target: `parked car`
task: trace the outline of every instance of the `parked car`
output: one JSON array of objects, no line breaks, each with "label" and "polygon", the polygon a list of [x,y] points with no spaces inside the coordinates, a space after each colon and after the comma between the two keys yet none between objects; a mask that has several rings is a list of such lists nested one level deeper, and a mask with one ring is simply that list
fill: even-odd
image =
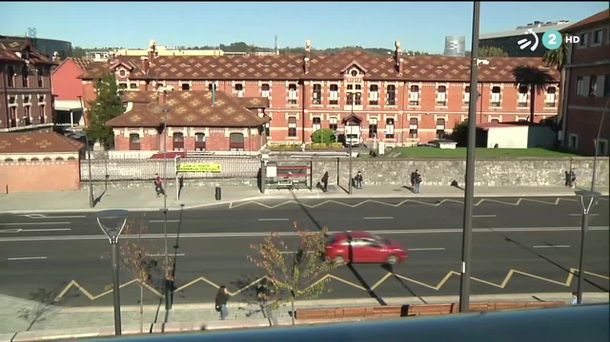
[{"label": "parked car", "polygon": [[326,244],[326,258],[338,264],[351,263],[379,263],[392,265],[406,260],[407,256],[406,250],[398,242],[386,239],[370,233],[362,231],[349,231],[335,234],[329,237]]}]

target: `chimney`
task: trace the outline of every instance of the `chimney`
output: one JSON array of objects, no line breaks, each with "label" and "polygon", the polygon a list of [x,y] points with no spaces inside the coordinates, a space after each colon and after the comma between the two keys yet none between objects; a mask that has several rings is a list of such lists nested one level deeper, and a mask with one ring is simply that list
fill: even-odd
[{"label": "chimney", "polygon": [[143,73],[147,75],[149,71],[149,68],[150,66],[148,57],[142,56],[141,59],[141,66]]},{"label": "chimney", "polygon": [[401,55],[400,46],[400,41],[396,40],[395,43],[395,66],[396,70],[399,74],[402,73],[401,68],[402,59]]},{"label": "chimney", "polygon": [[304,62],[303,67],[304,65],[304,73],[307,74],[309,73],[310,66],[311,48],[311,41],[309,40],[307,40],[305,44],[305,56],[303,60]]}]

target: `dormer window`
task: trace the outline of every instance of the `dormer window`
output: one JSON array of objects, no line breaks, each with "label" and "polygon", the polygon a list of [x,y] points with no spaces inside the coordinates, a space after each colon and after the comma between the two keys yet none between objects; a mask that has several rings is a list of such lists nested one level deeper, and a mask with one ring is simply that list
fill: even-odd
[{"label": "dormer window", "polygon": [[354,77],[358,76],[358,71],[356,69],[352,69],[350,73],[352,77]]},{"label": "dormer window", "polygon": [[126,71],[124,69],[120,69],[119,72],[119,76],[121,77],[125,77],[126,75]]}]

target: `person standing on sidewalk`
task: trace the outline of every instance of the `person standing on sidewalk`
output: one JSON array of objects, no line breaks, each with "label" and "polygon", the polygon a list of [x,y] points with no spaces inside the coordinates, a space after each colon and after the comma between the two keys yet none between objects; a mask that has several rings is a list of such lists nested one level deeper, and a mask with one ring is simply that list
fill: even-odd
[{"label": "person standing on sidewalk", "polygon": [[415,186],[415,193],[420,193],[420,189],[421,185],[423,182],[423,178],[421,174],[419,173],[417,169],[415,171],[415,180],[414,178]]},{"label": "person standing on sidewalk", "polygon": [[571,188],[575,188],[576,176],[576,174],[573,169],[572,171],[571,169],[570,174],[570,186]]},{"label": "person standing on sidewalk", "polygon": [[362,189],[363,180],[363,176],[361,171],[359,170],[356,175],[355,178],[355,185],[356,189]]},{"label": "person standing on sidewalk", "polygon": [[322,188],[323,192],[327,192],[328,191],[328,187],[329,175],[328,171],[326,171],[321,179],[322,183]]},{"label": "person standing on sidewalk", "polygon": [[155,185],[155,190],[158,198],[161,194],[165,195],[165,193],[163,187],[163,181],[161,178],[158,174],[159,173],[155,173],[154,183]]},{"label": "person standing on sidewalk", "polygon": [[225,320],[228,316],[229,312],[228,311],[227,302],[230,296],[228,292],[228,291],[224,285],[222,285],[219,289],[216,295],[215,300],[215,307],[217,312],[220,312],[220,318],[221,320]]}]

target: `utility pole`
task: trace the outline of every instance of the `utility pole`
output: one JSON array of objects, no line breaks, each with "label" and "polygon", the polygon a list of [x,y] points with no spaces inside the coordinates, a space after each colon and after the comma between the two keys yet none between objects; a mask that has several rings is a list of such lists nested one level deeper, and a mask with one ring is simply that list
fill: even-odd
[{"label": "utility pole", "polygon": [[459,309],[461,313],[469,311],[471,249],[472,235],[472,222],[474,187],[475,155],[476,133],[476,103],[477,99],[478,57],[478,52],[480,5],[480,1],[474,1],[473,12],[472,43],[471,54],[470,89],[470,96],[468,122],[468,141],[466,171],[465,200],[463,220],[462,254]]},{"label": "utility pole", "polygon": [[[88,163],[88,172],[89,194],[89,204],[90,208],[94,208],[94,199],[92,181],[91,155],[90,154],[89,141],[87,132],[84,130],[86,141],[86,147]],[[78,96],[81,108],[81,112],[84,117],[84,108],[82,100],[82,96]]]},{"label": "utility pole", "polygon": [[[352,192],[352,171],[353,173],[352,164],[352,138],[350,138],[345,140],[349,141],[348,145],[349,155],[349,178],[348,191],[351,196]],[[354,92],[352,92],[351,95],[351,115],[350,120],[353,118],[354,114]],[[352,133],[352,126],[353,126],[349,120],[348,125],[350,127],[349,132]]]}]

